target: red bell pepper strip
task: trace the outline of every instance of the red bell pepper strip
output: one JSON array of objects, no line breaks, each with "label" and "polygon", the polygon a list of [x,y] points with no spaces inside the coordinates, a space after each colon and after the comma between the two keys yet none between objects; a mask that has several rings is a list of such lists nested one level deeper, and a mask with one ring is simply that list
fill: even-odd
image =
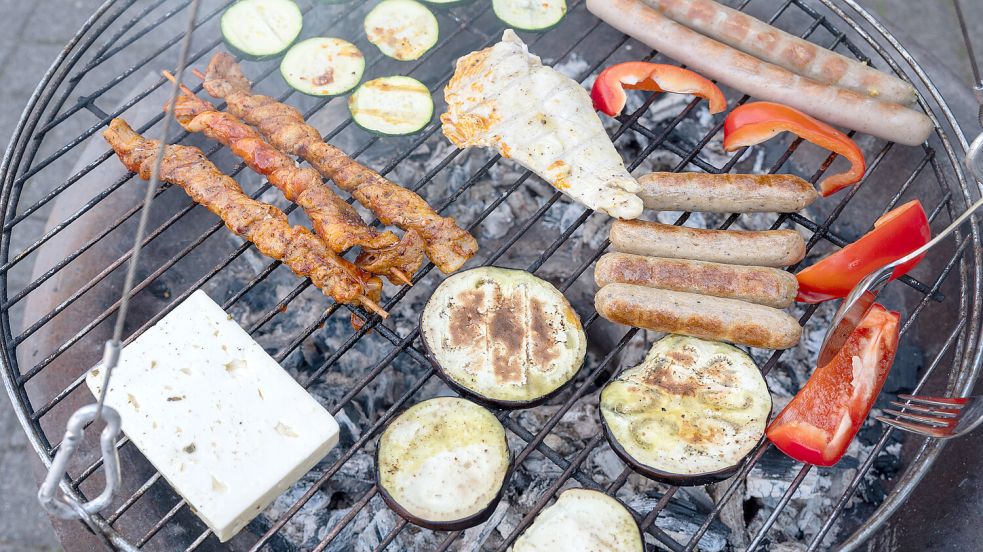
[{"label": "red bell pepper strip", "polygon": [[[857,240],[800,272],[796,276],[799,283],[799,288],[796,301],[808,303],[817,303],[832,299],[846,297],[856,284],[873,271],[910,253],[931,240],[930,224],[920,202],[913,200],[890,211],[874,222],[874,229]],[[897,266],[891,276],[892,280],[905,274],[917,265],[924,256],[923,255]]]},{"label": "red bell pepper strip", "polygon": [[627,100],[625,89],[692,94],[709,101],[709,113],[718,113],[726,110],[726,99],[720,89],[712,82],[696,73],[673,65],[644,62],[627,62],[608,67],[597,77],[592,88],[591,95],[595,109],[613,117],[622,112]]},{"label": "red bell pepper strip", "polygon": [[900,326],[900,315],[875,303],[859,326],[854,330],[841,350],[826,365],[818,367],[800,391],[769,425],[765,433],[770,441],[791,458],[818,466],[832,466],[840,460],[869,413],[886,379],[897,349]]},{"label": "red bell pepper strip", "polygon": [[862,152],[855,142],[842,132],[795,109],[784,105],[770,102],[754,102],[737,107],[728,115],[724,125],[724,150],[730,151],[764,142],[782,132],[788,131],[812,143],[841,155],[851,163],[851,168],[846,172],[827,177],[820,185],[820,190],[823,196],[828,196],[843,188],[856,183],[862,179],[866,169],[865,160]]}]

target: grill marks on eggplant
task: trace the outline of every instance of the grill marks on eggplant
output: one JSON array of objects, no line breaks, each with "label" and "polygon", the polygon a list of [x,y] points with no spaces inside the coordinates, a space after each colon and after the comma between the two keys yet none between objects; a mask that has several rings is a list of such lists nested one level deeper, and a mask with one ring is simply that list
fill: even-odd
[{"label": "grill marks on eggplant", "polygon": [[728,477],[761,439],[771,406],[770,394],[758,369],[746,354],[733,346],[682,336],[669,336],[656,343],[641,365],[626,370],[604,388],[601,395],[601,412],[607,434],[615,451],[637,470],[650,477],[675,484],[699,484]]},{"label": "grill marks on eggplant", "polygon": [[489,267],[464,272],[448,279],[434,292],[421,318],[421,329],[428,348],[445,378],[484,400],[522,403],[541,399],[567,382],[580,367],[586,350],[586,339],[577,316],[560,292],[548,283],[522,271]]}]

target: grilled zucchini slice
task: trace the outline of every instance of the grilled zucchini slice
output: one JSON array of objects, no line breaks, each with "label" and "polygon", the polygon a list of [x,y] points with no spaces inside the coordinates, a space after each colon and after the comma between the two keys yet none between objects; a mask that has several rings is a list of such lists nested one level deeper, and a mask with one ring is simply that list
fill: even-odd
[{"label": "grilled zucchini slice", "polygon": [[437,43],[439,36],[439,27],[437,19],[427,7],[414,0],[384,0],[369,12],[364,19],[364,26],[368,40],[377,46],[383,54],[401,61],[416,60]]},{"label": "grilled zucchini slice", "polygon": [[567,4],[565,0],[493,0],[492,4],[496,16],[505,23],[516,29],[528,31],[542,31],[547,30],[559,24],[567,12]]},{"label": "grilled zucchini slice", "polygon": [[377,482],[385,501],[398,514],[417,525],[434,530],[459,530],[481,523],[494,511],[511,469],[511,458],[504,427],[490,411],[465,399],[450,397],[439,397],[416,404],[395,418],[383,431],[377,447]]},{"label": "grilled zucchini slice", "polygon": [[303,20],[301,11],[292,0],[240,0],[227,9],[222,16],[220,24],[221,32],[225,43],[228,48],[242,57],[255,60],[264,59],[277,56],[287,49],[297,38],[302,30]]},{"label": "grilled zucchini slice", "polygon": [[640,552],[644,550],[641,532],[630,513],[620,501],[601,492],[587,489],[568,489],[561,494],[555,503],[541,512],[530,527],[516,540],[511,552],[569,551],[588,552]]},{"label": "grilled zucchini slice", "polygon": [[672,334],[655,343],[641,365],[626,370],[605,386],[601,393],[600,406],[605,431],[613,449],[638,472],[658,481],[674,485],[700,485],[728,478],[736,472],[748,454],[761,442],[772,404],[770,393],[758,368],[747,354],[731,345]]},{"label": "grilled zucchini slice", "polygon": [[560,291],[549,283],[524,271],[492,267],[482,267],[460,272],[446,279],[434,292],[423,311],[420,324],[424,344],[441,377],[457,390],[482,402],[506,408],[524,407],[541,403],[573,379],[583,363],[586,351],[586,338],[578,316]]},{"label": "grilled zucchini slice", "polygon": [[280,69],[282,75],[288,84],[297,91],[314,96],[330,96],[342,94],[354,88],[362,78],[365,65],[364,56],[354,44],[338,38],[317,37],[304,40],[291,47],[281,62]]},{"label": "grilled zucchini slice", "polygon": [[369,131],[384,135],[407,135],[420,131],[433,119],[434,103],[428,88],[418,80],[403,76],[392,76],[374,79],[363,83],[350,97],[348,103],[350,111],[356,124]]}]

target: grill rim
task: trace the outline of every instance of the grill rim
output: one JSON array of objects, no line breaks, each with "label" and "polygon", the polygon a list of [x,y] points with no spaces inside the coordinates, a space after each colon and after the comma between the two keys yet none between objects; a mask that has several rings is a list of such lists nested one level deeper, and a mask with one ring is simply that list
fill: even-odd
[{"label": "grill rim", "polygon": [[[34,168],[29,166],[37,152],[39,141],[34,141],[35,133],[45,133],[58,117],[61,104],[70,96],[74,86],[65,91],[49,120],[38,128],[42,115],[50,111],[50,102],[81,56],[89,49],[104,30],[114,23],[123,12],[138,0],[106,0],[83,25],[52,64],[34,91],[17,124],[0,166],[3,183],[0,192],[0,203],[4,208],[4,227],[0,242],[0,261],[6,264],[9,260],[11,230],[16,221],[16,209],[26,176],[11,174],[11,167],[20,167],[24,158],[28,159],[28,174]],[[963,201],[968,203],[973,195],[948,135],[951,131],[957,143],[965,151],[967,142],[950,109],[938,90],[911,55],[890,32],[853,0],[818,0],[870,46],[890,68],[909,80],[914,80],[909,72],[914,73],[922,90],[927,90],[931,98],[919,97],[919,105],[932,118],[937,136],[954,171]],[[969,279],[966,274],[971,270],[973,283],[972,289],[961,293],[961,320],[948,340],[958,343],[955,355],[960,361],[950,371],[949,388],[958,393],[967,393],[977,379],[983,359],[983,347],[979,347],[980,325],[980,301],[972,301],[968,318],[966,314],[967,296],[971,293],[977,300],[981,295],[981,257],[975,254],[972,268],[967,266],[965,255],[957,251],[952,262],[959,261],[963,287]],[[897,485],[873,515],[841,545],[848,550],[862,543],[892,514],[930,468],[943,448],[944,442],[926,443],[899,477]],[[40,429],[39,422],[30,420],[24,411],[25,407],[33,408],[23,386],[16,381],[13,368],[16,364],[16,347],[9,347],[15,338],[11,331],[8,307],[0,310],[3,339],[0,355],[2,377],[16,414],[37,454],[45,465],[50,465],[51,457],[48,453],[47,438]],[[980,246],[979,219],[974,215],[970,235],[964,238],[957,234],[957,244],[960,251],[972,241],[978,251]],[[99,516],[96,522],[102,529],[107,529],[111,542],[123,549],[133,549],[128,541]],[[7,271],[3,269],[0,273],[0,303],[8,304]],[[837,5],[838,1],[853,10],[861,20],[873,29],[874,35],[869,34],[860,24]],[[793,4],[810,13],[809,0],[785,0],[779,14]],[[100,21],[113,5],[123,5],[116,15]],[[81,493],[62,483],[63,489],[81,499]],[[820,533],[809,549],[822,544],[824,533]],[[401,520],[390,536],[394,537],[407,521]],[[894,55],[900,56],[908,66],[908,70],[894,60]],[[88,44],[77,49],[83,38],[91,32]],[[937,155],[929,159],[938,175]],[[952,202],[945,199],[938,209],[948,205],[951,216]],[[554,203],[553,199],[543,206],[544,212]],[[305,286],[302,282],[295,291],[299,294]],[[660,502],[669,500],[672,493],[667,493]],[[474,173],[477,179],[487,167]],[[885,48],[879,40],[884,40],[892,49]],[[942,111],[942,119],[937,116],[936,107]],[[421,379],[422,383],[434,374],[430,373]],[[544,495],[545,502],[551,500],[552,495]],[[657,514],[663,509],[657,506],[653,512]],[[853,52],[858,53],[854,46],[848,44]],[[876,454],[876,450],[869,456],[872,461]],[[116,49],[105,48],[103,54]],[[290,294],[283,300],[288,300],[296,295]],[[524,234],[518,233],[513,243]],[[159,471],[151,480],[159,479]],[[79,108],[94,108],[91,104]],[[594,446],[587,446],[584,450],[592,450]],[[171,512],[181,507],[179,502]],[[727,499],[721,499],[717,505],[724,503]],[[710,515],[707,524],[715,517]],[[201,537],[192,546],[200,543]],[[927,301],[927,296],[919,307]]]}]

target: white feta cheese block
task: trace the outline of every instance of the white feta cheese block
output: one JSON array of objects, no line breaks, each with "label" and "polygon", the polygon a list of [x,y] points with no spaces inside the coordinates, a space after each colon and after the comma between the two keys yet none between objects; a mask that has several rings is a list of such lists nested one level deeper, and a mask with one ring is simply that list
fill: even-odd
[{"label": "white feta cheese block", "polygon": [[[222,542],[229,540],[271,502],[323,458],[338,441],[339,427],[333,417],[319,404],[219,306],[199,290],[124,349],[109,386],[106,402],[120,412],[123,431]],[[98,397],[106,374],[98,366],[90,371],[85,382]]]}]

